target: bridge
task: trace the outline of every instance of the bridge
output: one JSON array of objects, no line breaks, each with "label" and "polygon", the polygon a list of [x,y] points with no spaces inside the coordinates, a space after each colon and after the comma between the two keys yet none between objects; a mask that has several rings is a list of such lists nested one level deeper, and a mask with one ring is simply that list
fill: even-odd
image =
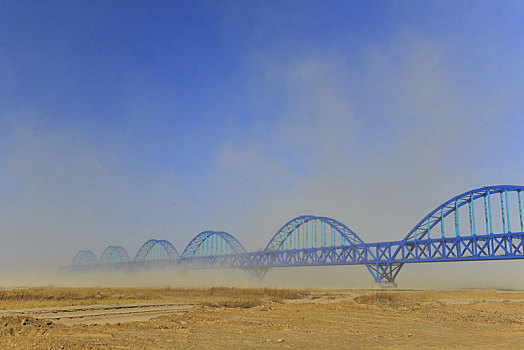
[{"label": "bridge", "polygon": [[[402,240],[372,243],[366,243],[346,225],[332,218],[309,215],[299,216],[288,221],[273,235],[264,249],[256,252],[248,252],[236,237],[229,233],[220,231],[204,231],[194,237],[181,254],[169,241],[152,239],[144,243],[132,261],[125,248],[118,246],[108,246],[98,260],[92,251],[82,249],[74,256],[71,267],[75,270],[108,268],[119,269],[136,269],[163,266],[171,268],[186,269],[235,268],[244,270],[248,276],[262,278],[271,267],[343,265],[364,265],[377,283],[384,285],[395,285],[395,279],[405,264],[468,261],[524,259],[524,233],[521,196],[524,186],[499,185],[479,188],[458,195],[433,209],[408,232]],[[516,216],[514,231],[511,224]]]}]

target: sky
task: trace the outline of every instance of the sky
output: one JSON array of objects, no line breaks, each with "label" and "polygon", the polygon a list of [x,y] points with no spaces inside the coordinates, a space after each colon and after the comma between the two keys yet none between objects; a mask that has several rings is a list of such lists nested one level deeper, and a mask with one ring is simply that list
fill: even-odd
[{"label": "sky", "polygon": [[421,218],[445,200],[470,189],[495,184],[524,184],[524,97],[524,22],[524,4],[519,1],[262,1],[0,1],[0,263],[1,267],[67,266],[78,249],[92,249],[98,256],[108,244],[122,245],[133,255],[147,238],[169,239],[181,252],[194,235],[206,229],[224,230],[236,236],[248,250],[262,249],[282,224],[299,214],[329,215],[349,226],[366,242],[402,239]]}]

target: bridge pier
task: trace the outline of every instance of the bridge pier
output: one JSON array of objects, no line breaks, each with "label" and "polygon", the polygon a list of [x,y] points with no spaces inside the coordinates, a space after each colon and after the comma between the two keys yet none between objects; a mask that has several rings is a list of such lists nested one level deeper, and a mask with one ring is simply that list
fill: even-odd
[{"label": "bridge pier", "polygon": [[249,269],[244,269],[244,272],[248,279],[252,280],[256,280],[255,279],[261,282],[263,281],[264,277],[267,272],[268,268],[247,268]]},{"label": "bridge pier", "polygon": [[397,283],[395,282],[377,282],[375,281],[373,285],[373,289],[394,289],[398,287]]},{"label": "bridge pier", "polygon": [[375,280],[375,286],[379,288],[397,288],[396,277],[405,263],[389,263],[381,263],[374,265],[369,265],[373,271],[373,273]]}]

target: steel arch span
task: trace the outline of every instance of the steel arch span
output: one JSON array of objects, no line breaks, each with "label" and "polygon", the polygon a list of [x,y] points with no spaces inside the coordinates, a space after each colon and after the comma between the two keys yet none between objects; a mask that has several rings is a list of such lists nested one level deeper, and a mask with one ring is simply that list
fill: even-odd
[{"label": "steel arch span", "polygon": [[251,261],[251,265],[261,268],[273,267],[292,266],[332,265],[353,264],[365,265],[372,274],[372,268],[367,264],[367,260],[372,257],[372,253],[364,242],[357,234],[344,224],[332,218],[309,215],[294,217],[283,225],[270,240],[263,252],[254,255]]},{"label": "steel arch span", "polygon": [[111,264],[126,263],[130,262],[129,256],[126,250],[121,246],[108,246],[104,251],[101,256],[99,264]]},{"label": "steel arch span", "polygon": [[[337,265],[366,265],[377,283],[393,285],[398,274],[404,265],[410,263],[524,259],[524,228],[521,196],[524,186],[498,185],[479,188],[459,194],[436,207],[420,220],[401,240],[371,243],[366,243],[347,226],[332,218],[309,215],[299,216],[288,221],[272,236],[265,249],[249,253],[233,235],[220,231],[203,231],[193,238],[176,261],[171,266],[184,269],[197,268],[242,268],[250,278],[262,278],[269,267]],[[132,263],[124,248],[115,246],[107,247],[98,263],[90,266],[136,267],[135,263],[144,261],[153,256],[151,252],[156,247],[170,258],[177,256],[176,249],[167,241],[150,240],[143,245]],[[94,254],[81,250],[73,260],[73,267],[94,260]]]},{"label": "steel arch span", "polygon": [[266,246],[265,251],[275,251],[293,249],[299,249],[323,247],[342,245],[364,244],[361,238],[348,227],[335,219],[310,215],[305,215],[291,219],[279,229]]},{"label": "steel arch span", "polygon": [[247,253],[246,249],[243,246],[234,236],[226,232],[220,231],[203,231],[193,238],[182,253],[181,258],[186,259],[196,257],[202,257],[222,255],[232,255],[230,254],[238,255]]},{"label": "steel arch span", "polygon": [[205,231],[200,233],[190,241],[182,254],[180,261],[180,265],[191,268],[241,268],[245,270],[249,254],[240,242],[232,235],[226,232],[220,231]]},{"label": "steel arch span", "polygon": [[79,250],[75,255],[72,261],[72,266],[88,266],[95,265],[97,264],[97,260],[95,254],[90,250]]},{"label": "steel arch span", "polygon": [[[520,193],[524,190],[524,186],[504,185],[499,185],[495,186],[489,186],[476,189],[463,193],[451,199],[440,205],[420,220],[410,232],[406,236],[402,241],[414,241],[418,239],[431,238],[431,234],[435,235],[435,228],[438,235],[446,238],[446,219],[451,218],[454,229],[452,233],[453,236],[459,236],[469,233],[469,235],[476,235],[483,232],[487,234],[511,232],[510,208],[511,200],[511,194],[515,194],[515,199],[521,207]],[[464,232],[464,221],[461,225],[460,218],[460,208],[467,209],[466,216],[467,217],[468,231]],[[478,215],[475,213],[479,211],[479,207],[483,210],[485,226],[485,231],[481,230],[482,225],[478,226]],[[501,215],[500,221],[492,215],[496,208]],[[524,231],[523,224],[521,215],[520,220],[520,232]],[[498,194],[500,197],[500,207],[494,208],[499,205],[498,198],[494,198],[495,204],[492,198]]]},{"label": "steel arch span", "polygon": [[[520,255],[519,250],[522,246],[520,233],[524,232],[522,209],[521,194],[524,190],[524,186],[506,185],[496,185],[483,187],[465,192],[454,197],[435,208],[417,223],[398,244],[375,244],[377,261],[373,267],[376,282],[387,283],[394,283],[396,277],[405,263],[413,262],[505,259],[516,258],[515,254]],[[518,212],[517,233],[511,231],[511,215]],[[387,247],[391,251],[386,262],[379,262],[381,256],[386,256],[384,252]],[[500,243],[510,238],[511,243]],[[503,247],[509,244],[515,249]],[[517,245],[512,243],[516,239]]]},{"label": "steel arch span", "polygon": [[133,261],[135,262],[156,261],[166,260],[171,261],[178,261],[181,257],[176,249],[168,240],[162,240],[150,239],[141,246],[135,257]]}]

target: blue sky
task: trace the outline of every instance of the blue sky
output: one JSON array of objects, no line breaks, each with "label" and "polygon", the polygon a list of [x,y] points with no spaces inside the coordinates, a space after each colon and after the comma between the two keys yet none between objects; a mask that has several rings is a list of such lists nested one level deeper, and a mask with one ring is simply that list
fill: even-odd
[{"label": "blue sky", "polygon": [[150,237],[170,239],[180,251],[195,234],[205,229],[223,229],[236,235],[250,250],[262,247],[285,220],[303,213],[333,216],[350,226],[367,241],[401,239],[418,220],[444,200],[469,189],[495,183],[523,184],[524,53],[524,7],[520,1],[369,1],[251,1],[155,1],[0,1],[0,214],[1,259],[53,264],[66,263],[78,248],[91,248],[98,253],[108,244],[124,244],[132,253]]}]

